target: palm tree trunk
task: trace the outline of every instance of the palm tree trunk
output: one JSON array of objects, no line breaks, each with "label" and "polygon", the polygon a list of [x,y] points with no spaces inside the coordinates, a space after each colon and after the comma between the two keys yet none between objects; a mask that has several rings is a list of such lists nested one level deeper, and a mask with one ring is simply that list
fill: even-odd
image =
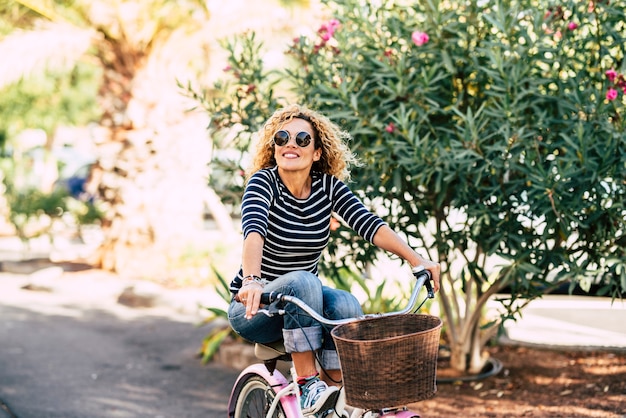
[{"label": "palm tree trunk", "polygon": [[164,72],[155,71],[151,62],[137,70],[132,77],[120,77],[119,67],[105,83],[108,89],[102,96],[108,106],[102,124],[110,127],[110,139],[99,144],[100,158],[94,169],[93,180],[98,186],[98,194],[105,203],[104,239],[95,261],[103,269],[131,275],[149,276],[155,279],[167,279],[169,265],[191,246],[198,245],[199,234],[203,228],[204,197],[207,189],[207,169],[210,158],[210,144],[206,131],[207,122],[203,115],[186,113],[187,106],[176,89],[175,77],[171,75],[167,80],[158,79]]}]

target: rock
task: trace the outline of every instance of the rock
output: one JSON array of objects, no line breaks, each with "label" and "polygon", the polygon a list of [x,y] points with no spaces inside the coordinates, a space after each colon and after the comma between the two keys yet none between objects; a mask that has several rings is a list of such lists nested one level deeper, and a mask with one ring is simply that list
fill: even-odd
[{"label": "rock", "polygon": [[135,285],[126,287],[119,296],[117,302],[123,305],[134,308],[148,308],[156,306],[160,300],[160,296],[158,291],[158,287],[156,284],[148,283],[139,283]]},{"label": "rock", "polygon": [[[213,361],[238,370],[242,370],[253,364],[259,363],[263,363],[263,361],[256,357],[254,353],[255,351],[254,344],[248,342],[234,341],[230,340],[221,344],[213,359]],[[276,369],[286,377],[290,375],[291,362],[279,360],[276,365]]]},{"label": "rock", "polygon": [[214,357],[214,360],[219,363],[226,365],[235,369],[242,370],[252,364],[260,362],[261,361],[254,356],[254,345],[249,343],[233,342],[227,342],[222,344],[221,344],[217,352]]}]

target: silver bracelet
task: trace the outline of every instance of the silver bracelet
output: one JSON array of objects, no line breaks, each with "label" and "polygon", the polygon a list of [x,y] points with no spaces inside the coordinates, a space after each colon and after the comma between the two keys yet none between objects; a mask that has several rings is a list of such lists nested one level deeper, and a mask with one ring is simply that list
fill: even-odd
[{"label": "silver bracelet", "polygon": [[267,281],[258,276],[254,275],[247,275],[242,279],[242,283],[241,287],[247,286],[248,285],[252,283],[255,283],[261,286],[261,287],[265,287]]}]

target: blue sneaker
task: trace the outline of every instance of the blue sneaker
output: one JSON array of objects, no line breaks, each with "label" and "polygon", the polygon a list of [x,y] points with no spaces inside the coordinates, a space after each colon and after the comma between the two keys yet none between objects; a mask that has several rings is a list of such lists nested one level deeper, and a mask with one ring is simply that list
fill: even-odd
[{"label": "blue sneaker", "polygon": [[309,381],[301,387],[302,391],[301,400],[301,408],[304,415],[309,415],[321,412],[325,412],[334,408],[339,394],[339,389],[334,386],[328,387],[326,383],[318,378],[316,378]]}]

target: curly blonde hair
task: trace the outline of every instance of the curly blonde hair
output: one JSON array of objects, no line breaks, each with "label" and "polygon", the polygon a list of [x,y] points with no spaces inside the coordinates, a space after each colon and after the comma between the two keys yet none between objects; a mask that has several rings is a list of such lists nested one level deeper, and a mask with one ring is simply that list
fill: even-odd
[{"label": "curly blonde hair", "polygon": [[306,120],[311,124],[314,130],[314,139],[315,149],[322,149],[321,158],[313,164],[312,170],[332,175],[343,181],[350,180],[350,166],[358,166],[359,162],[348,146],[348,142],[351,138],[350,134],[342,129],[323,115],[304,106],[296,104],[292,104],[276,111],[268,120],[260,131],[256,151],[252,163],[246,173],[248,178],[253,174],[261,169],[274,167],[276,163],[274,156],[273,136],[287,122],[295,118]]}]

